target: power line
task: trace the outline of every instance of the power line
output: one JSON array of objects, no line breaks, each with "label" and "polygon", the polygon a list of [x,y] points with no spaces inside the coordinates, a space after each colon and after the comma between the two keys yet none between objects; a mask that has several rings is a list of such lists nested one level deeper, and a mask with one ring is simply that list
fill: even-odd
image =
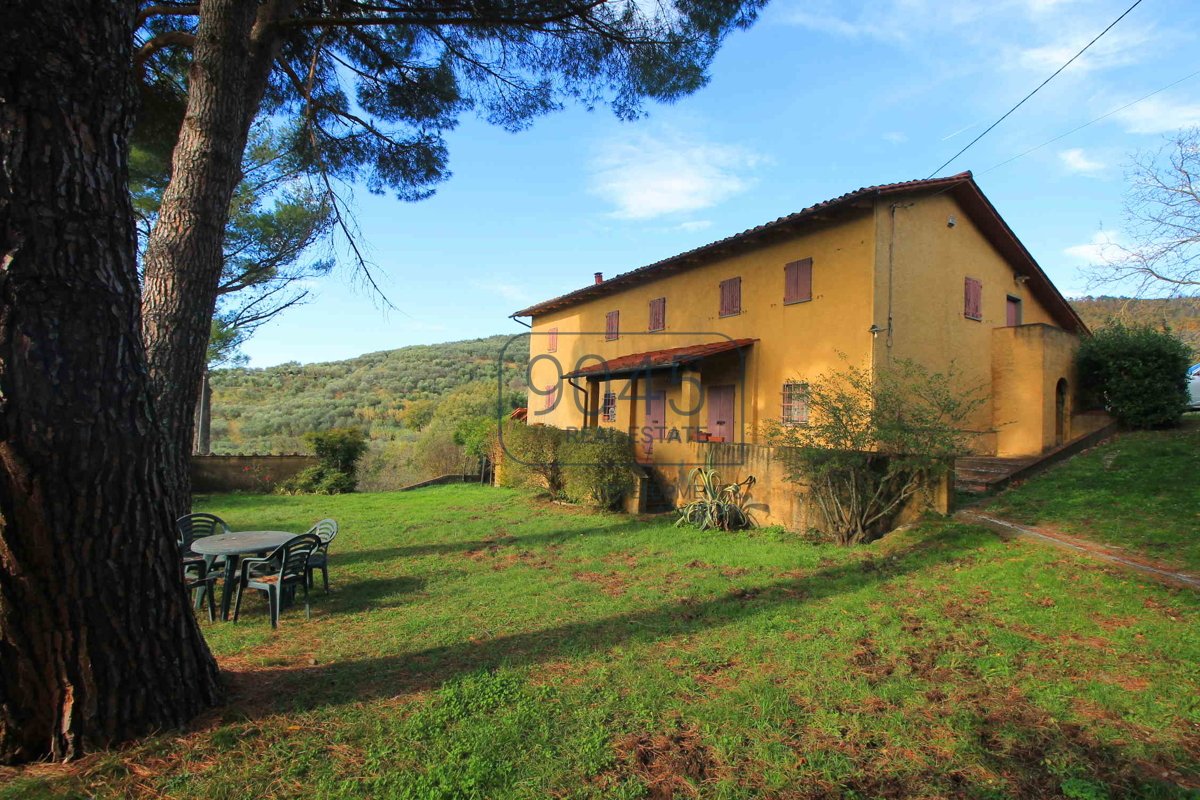
[{"label": "power line", "polygon": [[1129,108],[1200,74],[1200,69],[1188,75],[1133,101],[1093,119],[1073,129],[1040,144],[991,167],[977,174],[986,174],[1079,131]]},{"label": "power line", "polygon": [[935,176],[943,169],[959,157],[1014,112],[1077,59],[1142,2],[1144,0],[1135,0],[1135,2],[1086,45],[1033,90],[986,129],[929,175],[927,179]]}]

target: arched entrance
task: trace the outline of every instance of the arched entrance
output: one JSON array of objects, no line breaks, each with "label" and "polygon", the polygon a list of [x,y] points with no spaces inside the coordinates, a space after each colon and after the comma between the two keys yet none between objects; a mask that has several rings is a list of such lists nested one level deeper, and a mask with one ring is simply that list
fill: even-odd
[{"label": "arched entrance", "polygon": [[1055,446],[1061,445],[1069,439],[1069,390],[1068,383],[1065,378],[1057,381],[1055,404]]}]

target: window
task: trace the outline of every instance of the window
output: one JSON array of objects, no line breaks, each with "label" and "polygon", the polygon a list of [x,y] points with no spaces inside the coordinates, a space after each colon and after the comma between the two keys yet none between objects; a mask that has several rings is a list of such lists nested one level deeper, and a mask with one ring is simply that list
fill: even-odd
[{"label": "window", "polygon": [[606,422],[615,422],[617,419],[617,396],[615,392],[605,392],[603,396],[603,400],[601,408],[601,419]]},{"label": "window", "polygon": [[551,384],[544,387],[545,391],[544,395],[545,399],[545,410],[550,410],[554,408],[557,402],[557,397],[558,393],[556,385]]},{"label": "window", "polygon": [[741,314],[741,277],[736,277],[725,280],[720,283],[720,298],[719,315],[723,317]]},{"label": "window", "polygon": [[558,346],[558,327],[547,330],[547,352],[552,353],[557,352]]},{"label": "window", "polygon": [[650,300],[649,306],[649,331],[660,331],[665,329],[666,325],[666,299],[663,297]]},{"label": "window", "polygon": [[807,425],[809,413],[808,398],[808,383],[790,380],[784,383],[782,393],[782,407],[781,419],[784,425]]},{"label": "window", "polygon": [[812,297],[812,259],[809,258],[785,264],[784,304],[789,304],[810,301]]},{"label": "window", "polygon": [[974,320],[980,321],[983,319],[982,312],[982,282],[974,278],[966,277],[964,283],[964,317]]},{"label": "window", "polygon": [[605,340],[615,340],[619,338],[619,311],[615,310],[606,313],[606,325]]},{"label": "window", "polygon": [[1022,302],[1020,298],[1008,295],[1006,299],[1006,325],[1012,327],[1023,325],[1022,318]]}]

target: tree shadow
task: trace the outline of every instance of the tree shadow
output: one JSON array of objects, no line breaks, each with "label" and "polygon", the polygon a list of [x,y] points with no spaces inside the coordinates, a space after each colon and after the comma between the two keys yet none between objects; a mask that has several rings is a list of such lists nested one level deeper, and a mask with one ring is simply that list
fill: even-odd
[{"label": "tree shadow", "polygon": [[[326,594],[321,585],[319,572],[315,577],[315,585],[309,591],[310,604],[314,612],[329,615],[361,612],[364,608],[381,609],[404,605],[410,601],[388,602],[394,598],[422,592],[426,585],[426,578],[406,576],[376,579],[355,580],[345,584],[345,588],[332,583],[330,593]],[[268,616],[267,596],[262,592],[250,590],[242,601],[241,620]],[[297,591],[294,598],[286,604],[281,615],[281,624],[286,624],[286,617],[298,611],[303,614],[304,597],[302,592]]]},{"label": "tree shadow", "polygon": [[[931,536],[885,558],[868,558],[821,569],[804,576],[747,587],[742,586],[705,601],[688,598],[592,621],[576,622],[484,640],[473,640],[407,653],[353,661],[339,661],[313,666],[256,671],[251,679],[260,702],[244,705],[242,710],[252,717],[273,713],[303,711],[430,690],[462,674],[508,666],[522,666],[565,657],[582,656],[621,645],[642,644],[732,624],[786,605],[802,605],[890,580],[951,559],[962,550],[977,548],[991,534],[960,531],[949,537]],[[236,695],[241,694],[244,677],[235,670],[227,672]],[[261,691],[264,680],[276,687],[268,692]]]},{"label": "tree shadow", "polygon": [[359,549],[339,552],[335,547],[331,548],[330,563],[337,566],[386,561],[401,558],[414,558],[491,550],[494,551],[504,547],[528,548],[566,543],[582,537],[611,536],[643,530],[645,526],[640,523],[624,523],[618,525],[556,531],[522,536],[499,535],[462,541],[412,544],[365,550]]}]

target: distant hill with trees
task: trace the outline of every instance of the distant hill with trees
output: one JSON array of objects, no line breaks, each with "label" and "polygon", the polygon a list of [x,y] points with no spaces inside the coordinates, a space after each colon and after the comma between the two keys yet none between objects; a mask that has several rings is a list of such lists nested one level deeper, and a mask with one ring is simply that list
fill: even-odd
[{"label": "distant hill with trees", "polygon": [[481,339],[415,346],[372,353],[341,361],[306,364],[291,362],[268,368],[233,367],[212,372],[212,450],[216,453],[245,452],[288,452],[305,450],[301,437],[309,431],[351,426],[363,428],[372,440],[387,441],[412,435],[430,422],[440,399],[466,384],[483,383],[493,390],[498,384],[498,370],[502,370],[507,406],[524,396],[528,346],[525,340],[499,335]]},{"label": "distant hill with trees", "polygon": [[1193,359],[1200,360],[1200,298],[1177,297],[1173,298],[1149,298],[1145,299],[1105,296],[1089,297],[1070,299],[1076,310],[1090,328],[1095,329],[1118,322],[1128,325],[1147,325],[1160,330],[1169,330],[1191,348]]}]

